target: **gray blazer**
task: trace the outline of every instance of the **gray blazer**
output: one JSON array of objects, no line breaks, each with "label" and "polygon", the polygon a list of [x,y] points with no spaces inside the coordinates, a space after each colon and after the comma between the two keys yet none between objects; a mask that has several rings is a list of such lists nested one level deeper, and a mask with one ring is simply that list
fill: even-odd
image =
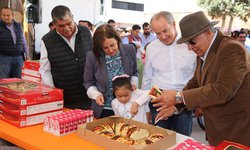
[{"label": "gray blazer", "polygon": [[[87,90],[92,86],[96,86],[99,92],[101,92],[105,98],[107,94],[108,82],[108,74],[106,68],[106,62],[105,55],[103,52],[100,56],[100,65],[98,62],[93,52],[92,51],[87,54],[85,66],[84,79],[84,85]],[[136,59],[136,50],[134,46],[130,44],[121,44],[120,47],[120,52],[122,60],[123,70],[124,68],[124,73],[129,75],[130,77],[135,76],[137,77],[138,75]],[[101,114],[103,107],[96,104],[95,100],[93,100],[92,103],[92,109],[96,118],[99,118]]]}]

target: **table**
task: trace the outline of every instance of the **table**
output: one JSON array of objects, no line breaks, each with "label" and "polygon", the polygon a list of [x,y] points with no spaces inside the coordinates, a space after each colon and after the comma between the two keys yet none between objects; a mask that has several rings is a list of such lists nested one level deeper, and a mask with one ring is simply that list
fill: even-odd
[{"label": "table", "polygon": [[[27,149],[35,150],[39,149],[46,150],[58,149],[63,150],[69,150],[71,149],[76,150],[80,149],[93,150],[104,150],[104,148],[102,148],[96,145],[82,139],[78,137],[77,136],[76,132],[65,135],[60,137],[43,131],[43,124],[27,127],[22,128],[18,128],[7,123],[1,120],[0,121],[0,138],[1,138],[14,144],[22,148]],[[190,137],[185,136],[177,133],[176,135],[177,139],[176,138],[177,144],[182,142]]]}]

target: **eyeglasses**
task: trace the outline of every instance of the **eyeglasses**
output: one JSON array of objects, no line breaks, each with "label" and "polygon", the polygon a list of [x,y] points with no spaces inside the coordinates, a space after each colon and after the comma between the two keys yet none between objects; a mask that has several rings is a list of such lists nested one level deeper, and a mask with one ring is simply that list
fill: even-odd
[{"label": "eyeglasses", "polygon": [[192,39],[191,39],[185,43],[189,45],[190,44],[191,45],[195,45],[197,43]]}]

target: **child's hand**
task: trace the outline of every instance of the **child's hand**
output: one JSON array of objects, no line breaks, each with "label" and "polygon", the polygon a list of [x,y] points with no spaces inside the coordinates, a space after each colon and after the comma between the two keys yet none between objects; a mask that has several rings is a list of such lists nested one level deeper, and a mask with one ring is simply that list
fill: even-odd
[{"label": "child's hand", "polygon": [[131,111],[130,109],[132,115],[136,115],[138,111],[139,104],[138,104],[135,102],[133,102],[131,107]]},{"label": "child's hand", "polygon": [[130,84],[132,85],[132,89],[134,92],[137,88],[138,87],[134,84]]},{"label": "child's hand", "polygon": [[96,99],[96,103],[101,106],[104,106],[104,99],[103,95],[99,95]]}]

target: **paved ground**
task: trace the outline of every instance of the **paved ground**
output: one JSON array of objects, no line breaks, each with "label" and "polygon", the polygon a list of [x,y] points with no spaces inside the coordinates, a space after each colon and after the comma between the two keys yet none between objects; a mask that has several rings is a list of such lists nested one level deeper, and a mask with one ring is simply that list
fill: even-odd
[{"label": "paved ground", "polygon": [[204,131],[199,127],[197,122],[195,117],[193,120],[193,127],[191,137],[195,139],[197,141],[203,144],[208,144],[208,142],[206,140],[205,135],[205,131]]}]

